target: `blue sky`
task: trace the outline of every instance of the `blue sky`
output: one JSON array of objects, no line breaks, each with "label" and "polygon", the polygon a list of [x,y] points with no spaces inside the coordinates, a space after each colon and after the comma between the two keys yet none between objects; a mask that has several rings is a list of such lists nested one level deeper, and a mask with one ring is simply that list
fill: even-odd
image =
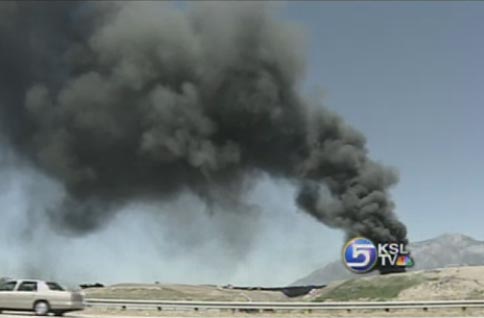
[{"label": "blue sky", "polygon": [[398,213],[408,226],[410,239],[417,240],[433,237],[444,232],[459,232],[484,240],[483,222],[484,218],[483,199],[484,191],[484,144],[483,140],[484,96],[484,2],[430,2],[385,2],[381,1],[369,2],[310,2],[289,2],[283,10],[283,15],[303,27],[307,34],[308,55],[306,88],[310,93],[323,92],[324,104],[338,113],[367,136],[371,157],[399,169],[401,181],[393,191]]}]

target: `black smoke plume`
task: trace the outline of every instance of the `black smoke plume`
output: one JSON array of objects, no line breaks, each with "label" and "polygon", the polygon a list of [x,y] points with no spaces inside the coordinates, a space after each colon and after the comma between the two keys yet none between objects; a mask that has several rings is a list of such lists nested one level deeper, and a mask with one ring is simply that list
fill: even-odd
[{"label": "black smoke plume", "polygon": [[289,180],[297,186],[297,206],[330,227],[342,229],[349,236],[362,235],[376,241],[406,241],[406,229],[393,212],[394,206],[387,191],[397,180],[395,173],[368,158],[364,136],[350,127],[339,117],[299,93],[304,71],[304,53],[300,29],[275,18],[270,8],[260,3],[206,3],[183,10],[167,3],[131,2],[110,3],[92,2],[1,2],[0,7],[0,115],[2,133],[16,150],[33,165],[62,184],[67,192],[62,205],[48,212],[56,226],[81,234],[95,229],[108,221],[118,209],[131,200],[167,200],[186,190],[199,195],[209,206],[240,207],[244,181],[255,178],[262,173]]}]

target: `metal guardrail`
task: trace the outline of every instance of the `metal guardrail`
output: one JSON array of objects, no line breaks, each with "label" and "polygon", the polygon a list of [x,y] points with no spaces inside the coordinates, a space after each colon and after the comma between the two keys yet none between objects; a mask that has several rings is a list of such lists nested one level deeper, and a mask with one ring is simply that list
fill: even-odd
[{"label": "metal guardrail", "polygon": [[276,302],[228,302],[206,301],[170,301],[148,300],[96,299],[87,299],[86,302],[89,307],[121,309],[143,309],[166,310],[222,310],[245,311],[266,311],[289,310],[310,311],[321,310],[346,310],[369,309],[381,310],[400,309],[420,309],[427,310],[431,308],[460,308],[463,310],[470,308],[484,307],[484,300],[460,300],[438,301],[400,301],[378,302]]}]

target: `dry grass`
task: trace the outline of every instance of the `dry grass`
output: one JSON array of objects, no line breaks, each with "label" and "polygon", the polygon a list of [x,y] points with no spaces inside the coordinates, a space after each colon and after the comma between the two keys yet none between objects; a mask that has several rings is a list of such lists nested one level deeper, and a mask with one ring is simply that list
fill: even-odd
[{"label": "dry grass", "polygon": [[166,285],[130,284],[118,285],[102,288],[86,290],[87,298],[94,298],[168,300],[228,301],[324,301],[331,300],[338,301],[361,300],[415,300],[484,299],[484,266],[466,267],[448,268],[437,270],[405,273],[391,275],[367,277],[340,282],[336,282],[307,296],[295,298],[289,298],[280,292],[260,291],[246,291],[222,288],[215,286],[202,285],[198,286],[188,285]]},{"label": "dry grass", "polygon": [[182,300],[189,301],[193,300],[202,301],[285,301],[289,299],[281,292],[259,291],[250,291],[229,289],[208,285],[151,285],[129,284],[125,284],[101,288],[86,289],[86,294],[88,298],[130,299],[165,300]]}]

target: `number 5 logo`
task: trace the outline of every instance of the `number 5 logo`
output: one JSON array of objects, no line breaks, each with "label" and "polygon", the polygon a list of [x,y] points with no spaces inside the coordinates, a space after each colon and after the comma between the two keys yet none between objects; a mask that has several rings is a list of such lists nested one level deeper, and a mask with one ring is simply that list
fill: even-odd
[{"label": "number 5 logo", "polygon": [[349,241],[345,246],[343,250],[343,259],[344,263],[348,269],[356,273],[365,273],[371,271],[376,263],[377,257],[377,249],[371,240],[364,238],[356,238]]}]

